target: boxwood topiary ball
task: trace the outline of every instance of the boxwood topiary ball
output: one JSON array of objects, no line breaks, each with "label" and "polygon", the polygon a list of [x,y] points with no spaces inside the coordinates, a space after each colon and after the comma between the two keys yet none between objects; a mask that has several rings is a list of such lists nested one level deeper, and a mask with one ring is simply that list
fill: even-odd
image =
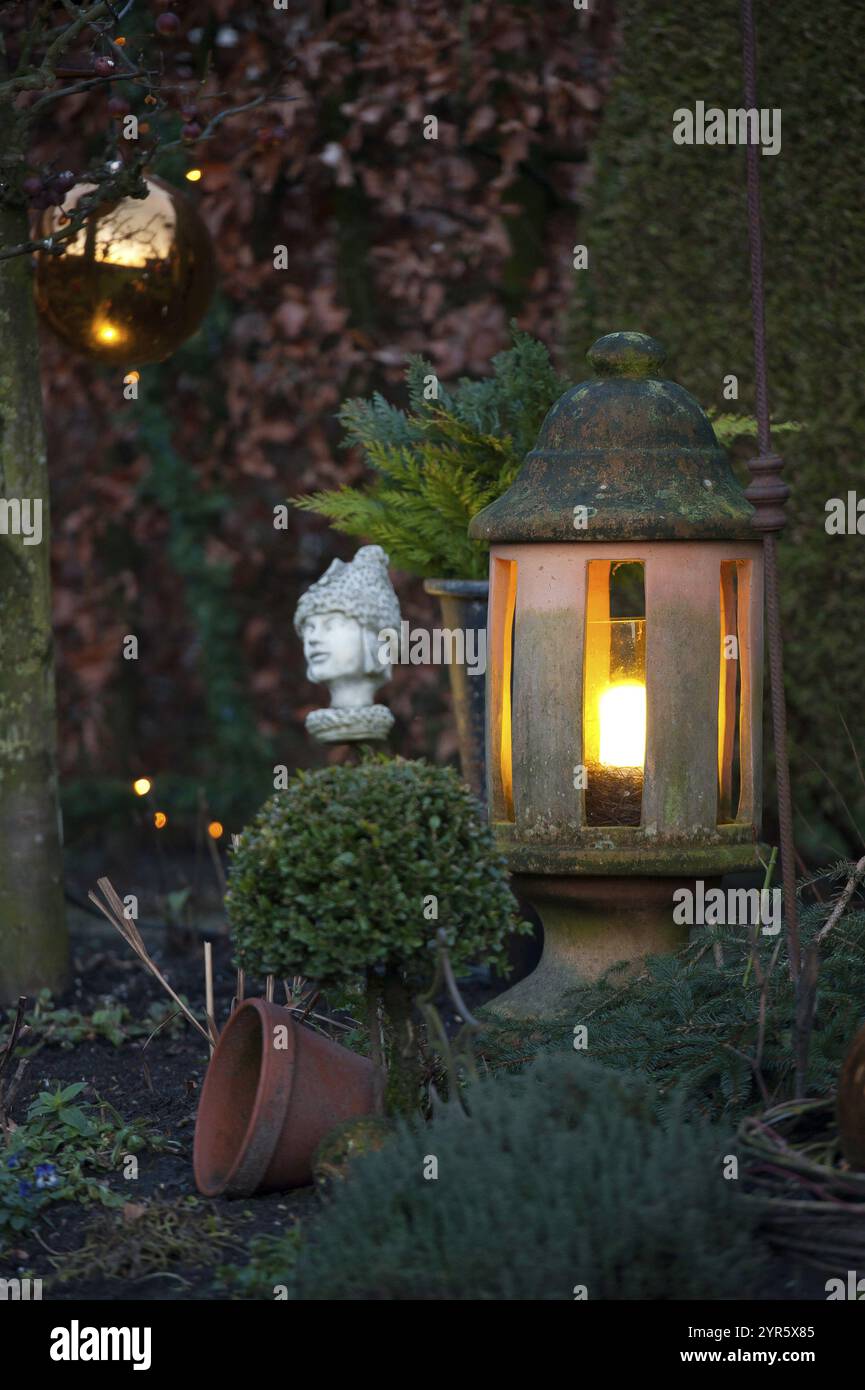
[{"label": "boxwood topiary ball", "polygon": [[274,795],[242,833],[231,855],[227,904],[238,966],[283,978],[302,973],[325,988],[363,977],[365,973],[398,971],[412,983],[425,983],[433,970],[436,929],[445,928],[452,965],[458,974],[476,961],[506,969],[506,941],[511,931],[532,929],[519,920],[504,863],[477,802],[452,769],[378,755],[359,764],[298,773],[287,789]]}]

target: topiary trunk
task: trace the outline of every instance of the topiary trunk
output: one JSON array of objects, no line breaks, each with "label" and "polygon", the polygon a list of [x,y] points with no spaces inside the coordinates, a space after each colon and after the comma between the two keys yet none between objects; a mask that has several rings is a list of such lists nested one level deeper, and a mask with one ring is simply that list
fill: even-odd
[{"label": "topiary trunk", "polygon": [[[66,978],[68,955],[63,896],[61,840],[55,755],[56,747],[50,581],[49,492],[42,413],[36,320],[28,256],[0,261],[0,499],[42,499],[42,536],[39,544],[25,544],[21,534],[3,534],[6,509],[0,500],[0,1005],[45,986],[58,990]],[[0,207],[0,246],[10,247],[28,239],[27,217],[24,208]],[[4,163],[3,182],[11,181],[10,165],[21,164],[18,135],[7,119],[0,122],[0,157]]]},{"label": "topiary trunk", "polygon": [[385,1094],[385,1110],[390,1115],[410,1115],[416,1112],[419,1104],[420,1072],[417,1037],[412,1018],[411,998],[402,978],[396,971],[385,976],[383,983],[383,999],[387,1056],[387,1076]]}]

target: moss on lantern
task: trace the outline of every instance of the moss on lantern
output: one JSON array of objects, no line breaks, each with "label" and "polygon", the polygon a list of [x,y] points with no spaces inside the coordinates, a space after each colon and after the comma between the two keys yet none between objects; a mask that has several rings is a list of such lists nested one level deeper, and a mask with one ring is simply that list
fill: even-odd
[{"label": "moss on lantern", "polygon": [[[662,345],[647,335],[617,332],[601,337],[586,354],[597,375],[567,390],[550,409],[515,481],[505,493],[471,520],[469,536],[490,542],[621,541],[636,539],[717,540],[753,540],[752,511],[716,438],[710,420],[696,400],[680,384],[656,378],[666,357]],[[582,531],[574,527],[574,507],[586,507],[592,524]]]}]

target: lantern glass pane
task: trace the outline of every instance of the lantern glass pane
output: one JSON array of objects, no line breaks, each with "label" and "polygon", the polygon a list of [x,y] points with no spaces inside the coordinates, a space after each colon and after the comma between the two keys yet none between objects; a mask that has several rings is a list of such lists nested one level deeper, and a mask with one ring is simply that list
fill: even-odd
[{"label": "lantern glass pane", "polygon": [[724,561],[721,565],[720,592],[720,655],[718,729],[718,823],[729,823],[737,820],[742,789],[741,750],[741,732],[744,715],[742,669],[744,653],[740,652],[741,633],[740,614],[746,565],[746,561]]},{"label": "lantern glass pane", "polygon": [[642,562],[598,561],[589,561],[585,649],[584,712],[584,759],[586,767],[585,820],[588,825],[640,825],[646,742],[646,690],[644,568]]}]

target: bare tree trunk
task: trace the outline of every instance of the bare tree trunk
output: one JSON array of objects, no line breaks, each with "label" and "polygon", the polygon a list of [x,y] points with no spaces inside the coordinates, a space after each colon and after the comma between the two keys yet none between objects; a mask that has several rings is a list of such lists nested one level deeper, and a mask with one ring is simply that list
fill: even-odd
[{"label": "bare tree trunk", "polygon": [[[42,987],[61,988],[69,966],[63,895],[61,837],[55,753],[56,747],[50,577],[49,491],[43,425],[36,322],[29,257],[18,257],[0,263],[0,1006]],[[16,509],[4,506],[4,500],[30,499],[32,520],[39,514],[34,504],[41,501],[41,541],[25,545],[25,535],[14,534]],[[0,245],[16,245],[28,238],[27,220],[24,208],[0,206]],[[12,178],[15,161],[23,162],[7,112],[0,124],[4,183]]]}]

